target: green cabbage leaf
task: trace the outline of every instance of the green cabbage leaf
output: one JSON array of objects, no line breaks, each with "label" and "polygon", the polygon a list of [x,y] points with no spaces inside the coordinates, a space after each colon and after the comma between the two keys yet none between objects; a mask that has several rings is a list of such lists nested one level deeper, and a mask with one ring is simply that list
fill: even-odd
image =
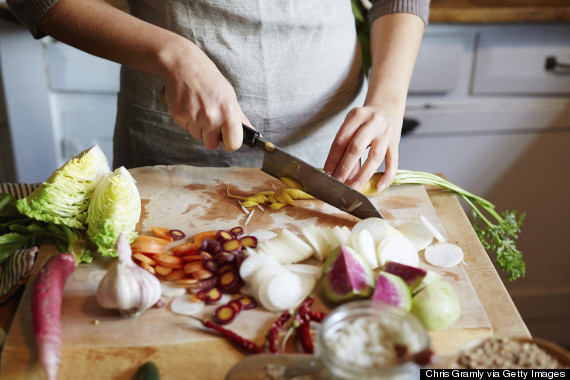
[{"label": "green cabbage leaf", "polygon": [[137,236],[135,229],[141,215],[141,201],[136,182],[126,168],[120,167],[105,177],[97,186],[88,207],[87,218],[88,229],[87,234],[89,238],[98,248],[98,252],[105,256],[117,256],[114,246],[120,233],[123,232],[128,241],[132,242]]},{"label": "green cabbage leaf", "polygon": [[91,147],[70,160],[57,170],[40,186],[28,196],[17,201],[17,209],[23,214],[35,220],[60,225],[65,225],[72,228],[84,229],[87,216],[88,205],[96,186],[110,170],[106,156],[98,145]]}]

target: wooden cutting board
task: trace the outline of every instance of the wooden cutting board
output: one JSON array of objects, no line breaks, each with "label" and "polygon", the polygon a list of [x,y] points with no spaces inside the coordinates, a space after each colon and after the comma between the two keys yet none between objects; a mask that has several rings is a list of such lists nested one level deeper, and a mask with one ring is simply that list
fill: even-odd
[{"label": "wooden cutting board", "polygon": [[[149,360],[157,364],[165,379],[186,379],[190,377],[198,379],[223,379],[228,370],[244,356],[223,339],[201,328],[198,322],[172,313],[167,306],[160,309],[151,309],[135,319],[119,317],[114,312],[100,308],[95,299],[96,288],[106,269],[113,260],[98,258],[92,263],[79,265],[65,287],[61,318],[63,346],[59,379],[95,378],[108,379],[129,379],[141,364]],[[151,225],[183,230],[189,238],[198,232],[213,229],[229,229],[236,226],[243,226],[247,233],[263,230],[278,231],[285,228],[299,235],[301,227],[308,224],[324,226],[352,226],[359,220],[320,201],[299,201],[297,206],[277,210],[252,208],[254,214],[246,215],[236,200],[225,195],[228,190],[235,195],[247,195],[260,191],[282,188],[281,182],[255,168],[201,168],[185,166],[156,166],[130,170],[137,182],[143,205],[143,211],[138,227],[139,233],[150,234]],[[433,347],[438,355],[446,356],[454,353],[466,342],[492,334],[492,328],[462,266],[444,270],[421,263],[424,267],[437,271],[454,286],[462,302],[462,316],[458,322],[448,328],[430,333]],[[31,333],[30,300],[31,286],[27,286],[3,349],[0,377],[8,379],[44,379],[43,374],[37,363],[37,353]],[[400,222],[418,220],[420,213],[428,218],[443,235],[447,235],[422,185],[392,186],[383,196],[372,199],[387,219]],[[228,327],[238,333],[261,344],[271,324],[279,315],[259,308],[241,313]],[[38,264],[55,253],[54,247],[42,247]],[[203,315],[210,313],[216,306],[207,306]]]}]

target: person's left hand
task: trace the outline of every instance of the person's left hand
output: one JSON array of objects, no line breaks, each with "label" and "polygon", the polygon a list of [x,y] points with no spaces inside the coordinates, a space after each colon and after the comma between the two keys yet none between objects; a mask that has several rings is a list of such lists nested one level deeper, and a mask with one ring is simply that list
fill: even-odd
[{"label": "person's left hand", "polygon": [[[352,109],[341,126],[333,142],[324,167],[325,172],[356,189],[360,188],[363,184],[367,182],[377,170],[383,161],[385,161],[385,173],[378,182],[376,187],[378,191],[384,190],[393,182],[398,166],[398,150],[403,120],[403,112],[389,107],[368,106],[364,106]],[[361,158],[369,146],[370,148],[366,161],[361,165]]]}]

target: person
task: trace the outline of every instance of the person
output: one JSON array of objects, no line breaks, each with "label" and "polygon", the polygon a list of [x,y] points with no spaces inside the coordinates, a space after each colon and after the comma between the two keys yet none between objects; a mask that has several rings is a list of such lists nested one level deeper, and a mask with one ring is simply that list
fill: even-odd
[{"label": "person", "polygon": [[[429,14],[429,0],[373,0],[369,12],[372,65],[368,79],[363,73],[361,52],[355,30],[355,23],[350,0],[128,0],[129,12],[124,12],[102,0],[8,0],[9,8],[37,39],[47,35],[91,54],[122,64],[113,149],[114,166],[132,167],[163,164],[188,164],[200,166],[261,166],[261,153],[242,144],[242,123],[252,126],[270,141],[356,189],[371,177],[385,161],[385,174],[376,186],[380,190],[387,188],[393,180],[398,166],[398,148],[409,83]],[[165,102],[161,102],[160,91],[164,88]]]}]

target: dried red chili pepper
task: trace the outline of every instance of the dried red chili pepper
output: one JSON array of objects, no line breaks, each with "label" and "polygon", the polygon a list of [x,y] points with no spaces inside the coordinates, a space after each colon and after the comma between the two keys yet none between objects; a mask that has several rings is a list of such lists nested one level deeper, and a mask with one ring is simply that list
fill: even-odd
[{"label": "dried red chili pepper", "polygon": [[271,353],[278,353],[278,335],[281,329],[286,322],[290,319],[291,315],[289,311],[284,311],[276,321],[272,323],[272,325],[268,333],[268,343],[269,349]]},{"label": "dried red chili pepper", "polygon": [[320,322],[327,316],[327,313],[321,311],[311,310],[310,313],[310,317],[312,321],[321,323]]},{"label": "dried red chili pepper", "polygon": [[295,320],[298,324],[296,336],[300,343],[304,353],[314,353],[314,347],[311,335],[310,324],[310,318],[308,314],[306,314],[303,316],[298,314],[298,319],[296,316]]},{"label": "dried red chili pepper", "polygon": [[261,353],[262,351],[260,347],[255,343],[242,337],[230,330],[224,328],[216,324],[209,320],[201,320],[202,324],[206,327],[212,329],[216,331],[240,348],[241,348],[250,353]]}]

